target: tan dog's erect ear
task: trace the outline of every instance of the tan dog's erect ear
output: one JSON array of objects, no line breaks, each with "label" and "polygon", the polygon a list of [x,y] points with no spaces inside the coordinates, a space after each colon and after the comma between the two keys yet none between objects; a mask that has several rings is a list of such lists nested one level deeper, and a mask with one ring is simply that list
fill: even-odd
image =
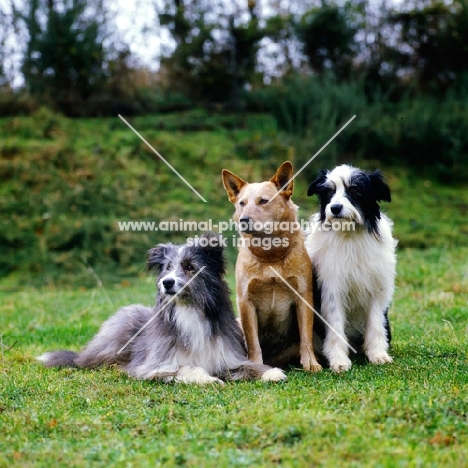
[{"label": "tan dog's erect ear", "polygon": [[235,203],[238,195],[241,189],[248,184],[244,180],[227,170],[223,168],[222,175],[223,183],[226,190],[228,194],[229,200],[233,203]]},{"label": "tan dog's erect ear", "polygon": [[293,176],[293,169],[291,161],[286,161],[279,167],[276,173],[270,180],[273,184],[274,183],[278,190],[281,190],[281,195],[288,199],[292,196],[293,192],[294,185]]}]

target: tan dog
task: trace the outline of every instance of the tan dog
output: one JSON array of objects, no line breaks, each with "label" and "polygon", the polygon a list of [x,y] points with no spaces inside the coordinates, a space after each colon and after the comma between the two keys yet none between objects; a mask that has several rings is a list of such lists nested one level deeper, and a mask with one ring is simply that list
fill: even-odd
[{"label": "tan dog", "polygon": [[[230,200],[235,206],[234,220],[238,223],[241,236],[241,242],[236,267],[237,302],[248,350],[249,359],[255,362],[281,366],[298,357],[304,369],[311,371],[319,371],[321,367],[314,354],[312,343],[313,311],[304,302],[301,297],[309,304],[313,305],[312,288],[312,267],[304,243],[304,236],[297,221],[297,207],[291,200],[293,189],[293,165],[288,161],[282,164],[270,181],[259,183],[248,183],[226,169],[222,171],[223,182]],[[300,297],[283,282],[279,275],[285,279],[293,289],[299,293]]]}]

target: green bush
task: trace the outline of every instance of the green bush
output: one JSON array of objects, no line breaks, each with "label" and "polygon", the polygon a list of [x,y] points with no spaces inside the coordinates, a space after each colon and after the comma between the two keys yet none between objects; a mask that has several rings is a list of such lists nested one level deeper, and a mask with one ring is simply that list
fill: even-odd
[{"label": "green bush", "polygon": [[30,115],[36,111],[37,111],[40,106],[37,99],[34,98],[24,91],[14,91],[13,89],[0,87],[0,117],[9,116]]},{"label": "green bush", "polygon": [[272,114],[281,129],[301,139],[300,145],[316,151],[346,122],[353,116],[357,116],[350,126],[341,134],[327,151],[328,157],[326,166],[330,167],[344,159],[374,161],[386,165],[403,165],[427,176],[434,176],[444,181],[464,180],[468,174],[468,119],[468,86],[458,88],[441,99],[424,95],[408,96],[397,102],[393,102],[384,95],[367,97],[363,80],[340,84],[331,78],[325,79],[314,77],[292,76],[282,83],[253,91],[248,97],[250,109],[261,109]]}]

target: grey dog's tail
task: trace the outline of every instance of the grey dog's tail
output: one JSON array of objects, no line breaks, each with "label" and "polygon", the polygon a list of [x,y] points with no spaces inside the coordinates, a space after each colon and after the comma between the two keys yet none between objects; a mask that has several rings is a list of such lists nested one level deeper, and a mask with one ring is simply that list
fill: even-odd
[{"label": "grey dog's tail", "polygon": [[92,368],[103,365],[108,365],[115,364],[124,365],[129,362],[131,353],[131,346],[128,346],[133,339],[146,325],[153,315],[153,309],[138,304],[134,304],[120,309],[112,316],[102,324],[98,332],[85,347],[79,353],[63,350],[48,352],[37,358],[40,361],[47,367],[69,367]]},{"label": "grey dog's tail", "polygon": [[43,363],[47,367],[77,367],[75,360],[78,356],[76,352],[65,350],[57,350],[59,351],[48,352],[36,358]]}]

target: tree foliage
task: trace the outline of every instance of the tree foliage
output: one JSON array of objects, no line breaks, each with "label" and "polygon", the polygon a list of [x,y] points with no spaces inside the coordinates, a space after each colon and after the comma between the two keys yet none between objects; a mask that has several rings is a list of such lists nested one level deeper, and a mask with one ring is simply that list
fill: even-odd
[{"label": "tree foliage", "polygon": [[93,15],[87,0],[31,0],[28,5],[28,10],[23,16],[28,32],[27,52],[23,64],[23,71],[28,88],[32,94],[50,97],[63,108],[73,102],[86,100],[102,88],[104,81],[104,65],[106,58],[106,51],[102,44],[105,34],[104,25],[96,19],[103,15]]},{"label": "tree foliage", "polygon": [[399,68],[414,76],[420,87],[434,91],[447,89],[451,85],[461,76],[468,72],[468,2],[464,0],[456,0],[450,3],[439,0],[415,0],[407,11],[394,13],[389,19],[392,23],[399,25],[400,34],[397,48],[399,53],[397,57]]},{"label": "tree foliage", "polygon": [[304,14],[296,26],[297,36],[302,45],[302,49],[312,70],[318,74],[323,74],[328,71],[332,72],[339,79],[348,78],[351,72],[353,60],[357,53],[357,48],[355,38],[358,29],[353,25],[350,4],[346,3],[343,7],[323,0],[321,6],[312,9]]},{"label": "tree foliage", "polygon": [[143,104],[134,107],[134,112],[150,109],[165,93],[184,102],[223,103],[238,107],[244,91],[275,79],[282,79],[297,72],[307,75],[331,76],[339,82],[364,78],[368,97],[384,94],[397,102],[408,90],[443,95],[452,85],[465,83],[468,72],[468,0],[415,0],[396,5],[387,0],[344,0],[331,0],[292,2],[273,0],[163,0],[158,11],[159,24],[146,34],[162,35],[161,30],[168,31],[173,42],[161,52],[159,79],[146,80],[154,89],[140,93],[136,89],[142,82],[133,78],[140,69],[130,52],[129,46],[123,48],[108,38],[111,29],[104,0],[30,0],[24,3],[12,1],[11,5],[25,5],[19,14],[27,34],[20,33],[9,10],[0,5],[0,85],[8,85],[7,54],[9,34],[17,34],[17,43],[27,38],[21,66],[27,90],[41,101],[46,100],[69,114],[73,103],[95,102],[100,99],[136,101],[139,95],[144,95]]},{"label": "tree foliage", "polygon": [[164,12],[159,15],[161,25],[169,30],[176,44],[174,51],[163,58],[162,63],[170,75],[172,84],[190,93],[191,97],[198,101],[236,102],[239,89],[252,79],[255,73],[259,43],[265,33],[259,25],[256,2],[251,0],[247,4],[246,8],[229,12],[225,12],[223,3],[207,2],[203,0],[168,0],[165,4]]}]

